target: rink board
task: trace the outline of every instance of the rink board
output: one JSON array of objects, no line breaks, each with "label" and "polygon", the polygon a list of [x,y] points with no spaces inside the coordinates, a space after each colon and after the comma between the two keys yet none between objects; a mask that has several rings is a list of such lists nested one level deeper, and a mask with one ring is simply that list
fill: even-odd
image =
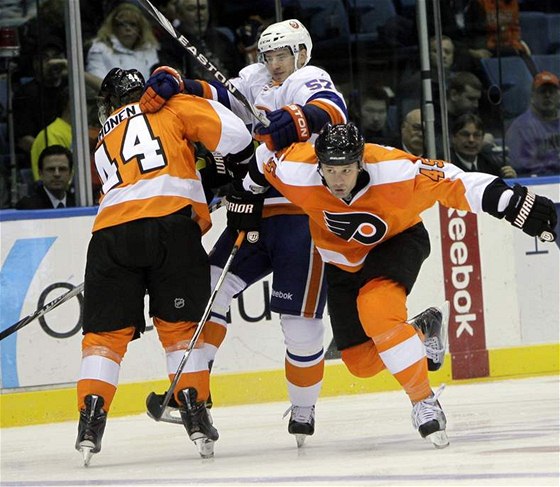
[{"label": "rink board", "polygon": [[[487,358],[488,372],[477,377],[486,378],[558,372],[559,314],[559,248],[557,244],[544,244],[486,215],[477,217],[480,272],[478,281],[483,299],[482,321],[469,331],[473,336],[483,333],[484,350],[465,351],[460,348],[460,335],[465,333],[464,320],[450,325],[451,353],[444,368],[432,376],[433,383],[453,381],[452,364],[481,353]],[[0,223],[2,236],[1,261],[0,329],[4,329],[82,281],[94,209],[69,209],[37,212],[1,212]],[[75,418],[75,392],[73,388],[80,366],[80,329],[81,301],[74,299],[1,342],[1,426],[22,424],[21,408],[26,410],[25,424]],[[287,399],[283,375],[284,347],[278,317],[270,311],[267,298],[272,286],[268,278],[251,287],[232,306],[228,336],[217,357],[212,377],[214,399],[224,405]],[[119,388],[111,414],[137,413],[143,410],[145,392],[166,390],[165,357],[155,333],[150,327],[141,339],[132,343],[122,364]],[[409,300],[409,313],[414,315],[428,306],[442,303],[451,287],[443,271],[439,208],[433,208],[423,215],[432,243],[432,253],[425,263]],[[395,389],[399,386],[388,373],[364,381],[350,376],[338,359],[328,360],[323,396]],[[213,214],[214,227],[204,238],[205,246],[210,249],[225,225],[225,212],[222,208]],[[559,180],[548,178],[531,189],[559,203]],[[324,347],[331,345],[332,335],[328,325]]]}]

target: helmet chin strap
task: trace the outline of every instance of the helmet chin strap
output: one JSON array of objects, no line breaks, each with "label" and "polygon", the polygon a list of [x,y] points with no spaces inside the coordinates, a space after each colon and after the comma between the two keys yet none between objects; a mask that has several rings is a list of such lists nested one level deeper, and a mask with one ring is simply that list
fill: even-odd
[{"label": "helmet chin strap", "polygon": [[293,53],[294,57],[294,72],[298,70],[299,68],[298,63],[299,65],[299,55],[301,51],[302,50],[298,47],[296,51]]}]

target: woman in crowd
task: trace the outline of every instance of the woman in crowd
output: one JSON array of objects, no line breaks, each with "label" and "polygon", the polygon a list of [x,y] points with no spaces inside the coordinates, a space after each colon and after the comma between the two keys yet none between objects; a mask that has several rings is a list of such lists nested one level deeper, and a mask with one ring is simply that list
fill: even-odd
[{"label": "woman in crowd", "polygon": [[148,78],[151,73],[152,66],[158,63],[158,57],[157,50],[159,46],[149,22],[142,12],[136,5],[129,3],[121,3],[111,11],[101,26],[87,54],[86,71],[98,78],[100,89],[102,80],[113,67],[118,66],[124,69],[136,69],[141,72],[144,77]]}]

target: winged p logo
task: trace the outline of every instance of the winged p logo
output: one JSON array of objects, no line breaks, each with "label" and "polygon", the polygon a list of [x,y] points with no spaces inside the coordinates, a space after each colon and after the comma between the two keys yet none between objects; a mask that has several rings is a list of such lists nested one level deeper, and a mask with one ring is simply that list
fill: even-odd
[{"label": "winged p logo", "polygon": [[324,216],[326,225],[330,231],[347,241],[349,241],[353,239],[365,245],[371,245],[381,240],[385,235],[387,231],[387,224],[377,216],[369,213],[332,213],[324,211]]}]

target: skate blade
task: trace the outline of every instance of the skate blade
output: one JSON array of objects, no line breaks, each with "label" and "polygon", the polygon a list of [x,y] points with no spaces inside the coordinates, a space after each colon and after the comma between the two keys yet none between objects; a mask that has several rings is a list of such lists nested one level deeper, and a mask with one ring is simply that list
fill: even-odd
[{"label": "skate blade", "polygon": [[306,439],[308,435],[302,434],[294,434],[296,441],[298,449],[299,448],[303,447]]},{"label": "skate blade", "polygon": [[82,453],[83,459],[83,465],[84,467],[88,467],[91,459],[93,455],[93,450],[94,446],[89,442],[83,442],[85,443],[89,443],[91,444],[81,444],[80,447],[80,452]]},{"label": "skate blade", "polygon": [[445,430],[437,431],[427,436],[426,438],[429,439],[436,449],[441,449],[446,448],[450,444]]},{"label": "skate blade", "polygon": [[200,455],[204,459],[214,458],[214,441],[205,437],[194,440],[195,445]]}]

